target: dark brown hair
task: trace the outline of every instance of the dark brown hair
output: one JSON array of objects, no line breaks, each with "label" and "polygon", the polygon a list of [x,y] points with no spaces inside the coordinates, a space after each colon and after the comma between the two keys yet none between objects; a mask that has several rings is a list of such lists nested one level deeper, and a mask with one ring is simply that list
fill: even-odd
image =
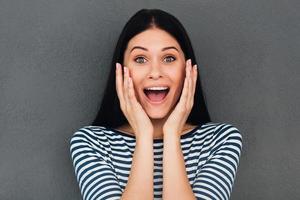
[{"label": "dark brown hair", "polygon": [[[184,53],[186,59],[191,59],[193,65],[196,64],[196,61],[193,49],[187,33],[183,26],[179,21],[179,20],[172,15],[159,9],[141,9],[131,17],[124,27],[120,35],[114,51],[108,80],[100,108],[96,117],[94,120],[92,125],[97,126],[103,126],[112,128],[116,128],[128,122],[126,118],[123,114],[120,108],[119,100],[116,92],[115,75],[115,65],[117,62],[123,64],[123,60],[124,52],[130,39],[136,35],[150,28],[155,27],[166,31],[174,37],[175,37]],[[186,122],[195,125],[200,125],[211,121],[206,105],[201,85],[201,81],[198,73],[196,88],[194,99],[194,104],[190,114]],[[198,72],[199,70],[199,64],[198,66]]]}]

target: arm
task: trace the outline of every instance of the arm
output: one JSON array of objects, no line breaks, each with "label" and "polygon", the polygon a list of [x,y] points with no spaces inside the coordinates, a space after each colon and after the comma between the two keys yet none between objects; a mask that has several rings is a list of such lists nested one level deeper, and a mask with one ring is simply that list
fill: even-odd
[{"label": "arm", "polygon": [[242,147],[242,137],[238,130],[231,125],[228,126],[224,126],[218,130],[215,134],[214,144],[210,155],[207,162],[199,169],[192,187],[189,184],[186,172],[183,155],[180,146],[180,141],[178,138],[170,136],[176,134],[164,134],[166,137],[164,149],[164,158],[163,165],[164,169],[163,192],[163,200],[174,199],[229,199],[238,165]]},{"label": "arm", "polygon": [[153,200],[153,164],[153,137],[149,134],[140,134],[136,138],[136,145],[135,150],[133,155],[132,166],[128,181],[124,192],[122,196],[122,200],[124,199],[133,200]]},{"label": "arm", "polygon": [[125,189],[123,193],[113,167],[105,156],[105,151],[99,148],[95,141],[98,139],[93,138],[93,132],[88,129],[84,128],[75,133],[71,139],[70,144],[70,150],[75,172],[83,200],[106,200],[147,199],[153,199],[153,175],[153,164],[151,165],[153,161],[152,138],[150,139],[146,136],[137,139],[135,152],[133,156],[131,172]]},{"label": "arm", "polygon": [[242,148],[242,136],[237,128],[229,124],[222,124],[215,129],[209,157],[205,164],[199,167],[198,172],[192,187],[195,195],[199,199],[217,199],[228,200],[232,191],[233,186],[238,166]]},{"label": "arm", "polygon": [[129,177],[122,199],[128,199],[132,200],[137,199],[153,199],[153,170],[154,166],[153,155],[153,126],[151,121],[145,111],[141,105],[137,100],[135,94],[134,86],[132,78],[130,77],[129,68],[124,66],[124,82],[123,79],[122,72],[120,63],[116,63],[116,88],[120,104],[121,109],[127,120],[132,128],[134,133],[136,137],[136,144],[135,151],[133,156],[131,169]]},{"label": "arm", "polygon": [[194,195],[187,176],[183,154],[181,147],[180,134],[192,109],[194,102],[194,97],[196,85],[197,75],[197,65],[192,65],[191,59],[186,60],[186,75],[180,99],[176,106],[171,113],[166,121],[163,126],[164,143],[163,160],[163,200],[171,200],[180,199],[189,200],[196,199]]},{"label": "arm", "polygon": [[184,158],[182,152],[179,134],[175,134],[171,133],[170,134],[164,133],[164,139],[163,162],[163,200],[174,200],[179,199],[190,200],[194,200],[196,199],[191,187],[190,183],[189,183],[186,171]]},{"label": "arm", "polygon": [[79,186],[83,200],[94,200],[99,199],[108,200],[106,199],[115,200],[119,200],[122,194],[122,191],[116,176],[115,171],[105,155],[106,155],[105,150],[101,149],[97,143],[97,139],[94,135],[92,131],[87,128],[82,128],[73,135],[70,141],[70,151],[74,169],[75,169],[75,173]]}]

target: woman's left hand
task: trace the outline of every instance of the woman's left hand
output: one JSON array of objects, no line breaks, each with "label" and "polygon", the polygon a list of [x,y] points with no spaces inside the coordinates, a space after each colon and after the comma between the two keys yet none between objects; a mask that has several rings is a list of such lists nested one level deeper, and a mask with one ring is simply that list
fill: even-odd
[{"label": "woman's left hand", "polygon": [[197,65],[192,66],[191,62],[191,58],[186,61],[186,75],[182,92],[180,99],[178,103],[163,126],[163,133],[164,135],[169,134],[176,134],[176,136],[180,137],[182,131],[188,117],[192,109],[194,102],[194,97],[196,85],[197,77]]}]

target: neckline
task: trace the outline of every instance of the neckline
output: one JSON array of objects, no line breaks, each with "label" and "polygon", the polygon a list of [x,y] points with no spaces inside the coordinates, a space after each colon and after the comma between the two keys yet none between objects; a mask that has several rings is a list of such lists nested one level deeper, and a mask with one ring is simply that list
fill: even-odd
[{"label": "neckline", "polygon": [[[181,139],[187,138],[188,137],[198,129],[201,129],[204,124],[200,124],[198,125],[197,125],[192,129],[186,133],[180,136]],[[131,135],[128,134],[122,131],[118,130],[114,128],[108,128],[110,129],[115,132],[116,132],[121,135],[126,137],[131,138],[135,140],[136,138],[135,136]],[[155,143],[158,142],[163,142],[163,138],[159,139],[153,139],[154,144]]]}]

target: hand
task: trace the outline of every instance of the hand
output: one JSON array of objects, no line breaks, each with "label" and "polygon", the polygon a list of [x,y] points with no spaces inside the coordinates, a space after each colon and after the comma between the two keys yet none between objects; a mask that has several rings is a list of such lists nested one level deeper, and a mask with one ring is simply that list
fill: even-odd
[{"label": "hand", "polygon": [[133,130],[135,135],[138,136],[138,134],[152,134],[153,136],[153,131],[154,129],[151,121],[146,113],[140,104],[137,100],[135,95],[133,82],[131,76],[130,78],[129,68],[128,68],[124,66],[124,82],[123,80],[121,64],[117,63],[116,64],[116,89],[120,104],[121,109],[128,121]]},{"label": "hand", "polygon": [[193,106],[194,101],[194,97],[196,85],[197,77],[197,64],[192,67],[191,63],[191,59],[189,59],[186,63],[186,75],[182,92],[180,99],[178,103],[171,114],[170,114],[168,118],[163,126],[163,134],[176,134],[176,136],[180,137],[182,131],[184,126]]}]

